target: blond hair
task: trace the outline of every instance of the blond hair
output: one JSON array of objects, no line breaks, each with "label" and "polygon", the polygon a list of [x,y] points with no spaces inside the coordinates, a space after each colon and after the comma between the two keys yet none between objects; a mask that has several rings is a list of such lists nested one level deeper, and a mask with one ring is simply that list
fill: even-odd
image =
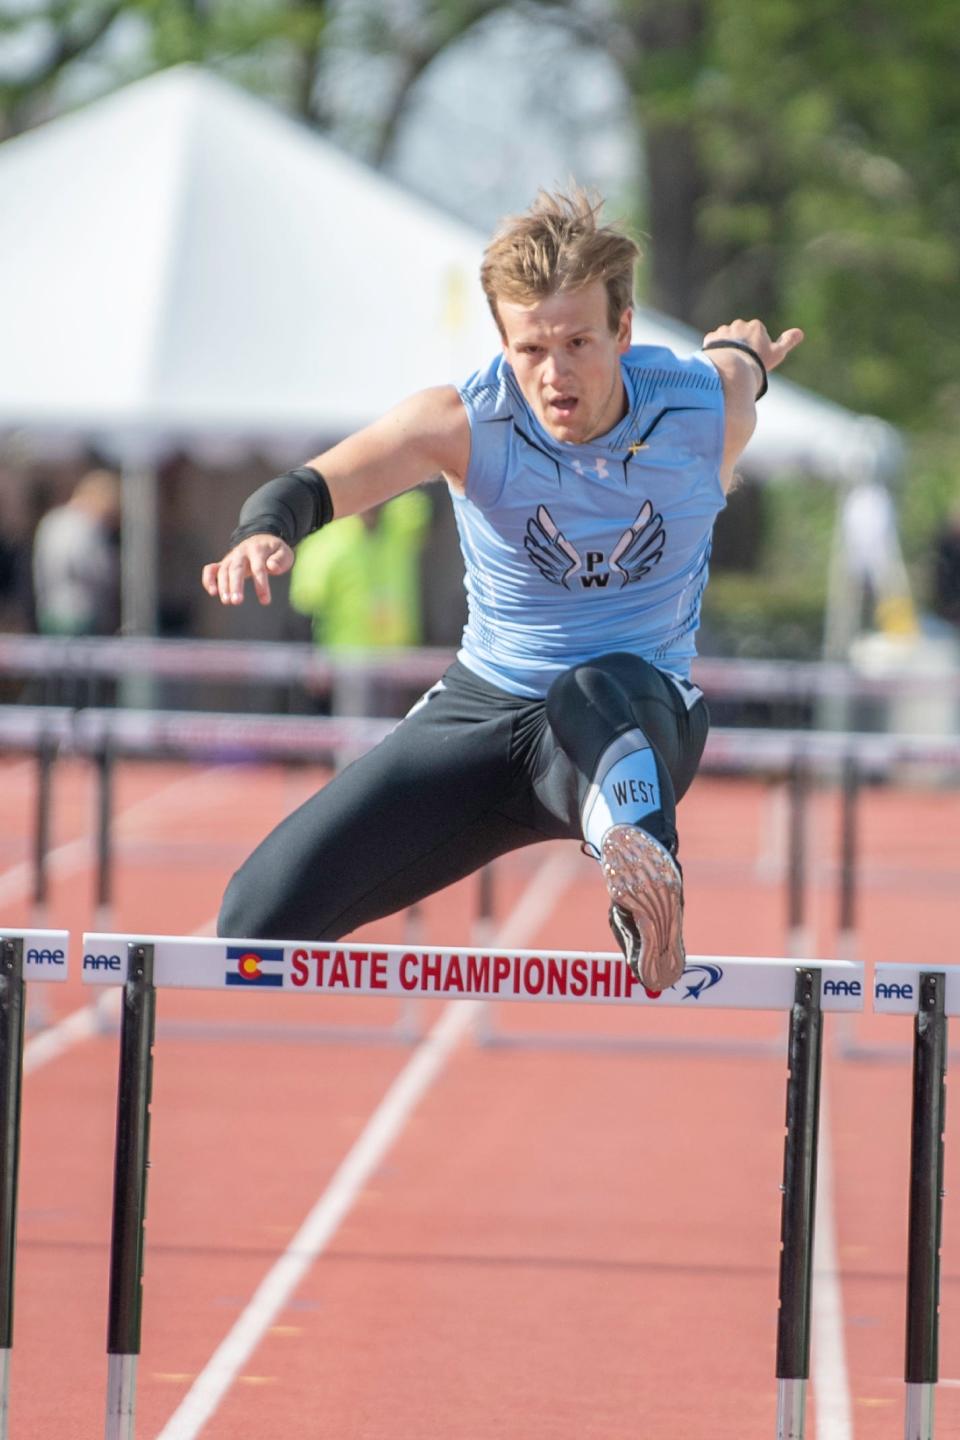
[{"label": "blond hair", "polygon": [[527,306],[561,291],[578,289],[600,279],[606,290],[609,330],[616,332],[623,312],[632,304],[634,267],[640,254],[639,245],[613,226],[598,224],[603,201],[575,185],[568,194],[540,191],[528,211],[505,219],[486,248],[480,272],[482,286],[501,335],[504,330],[497,306],[498,299]]}]

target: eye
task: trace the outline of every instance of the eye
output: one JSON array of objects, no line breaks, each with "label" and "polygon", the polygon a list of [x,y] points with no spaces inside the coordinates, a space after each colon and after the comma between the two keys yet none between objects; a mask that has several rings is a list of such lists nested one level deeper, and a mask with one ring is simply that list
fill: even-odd
[{"label": "eye", "polygon": [[579,336],[573,338],[570,343],[573,348],[577,349],[585,347],[588,343],[587,337]]}]

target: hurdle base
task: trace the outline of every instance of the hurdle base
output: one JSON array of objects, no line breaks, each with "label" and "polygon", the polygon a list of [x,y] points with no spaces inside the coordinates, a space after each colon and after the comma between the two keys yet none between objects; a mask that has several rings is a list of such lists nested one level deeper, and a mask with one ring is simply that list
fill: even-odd
[{"label": "hurdle base", "polygon": [[777,1429],[777,1440],[804,1440],[805,1428],[807,1380],[803,1379],[791,1379],[779,1378],[778,1384]]},{"label": "hurdle base", "polygon": [[934,1430],[934,1415],[935,1385],[931,1383],[908,1383],[906,1387],[905,1440],[933,1440]]},{"label": "hurdle base", "polygon": [[108,1375],[105,1440],[134,1440],[137,1361],[137,1355],[108,1353]]}]

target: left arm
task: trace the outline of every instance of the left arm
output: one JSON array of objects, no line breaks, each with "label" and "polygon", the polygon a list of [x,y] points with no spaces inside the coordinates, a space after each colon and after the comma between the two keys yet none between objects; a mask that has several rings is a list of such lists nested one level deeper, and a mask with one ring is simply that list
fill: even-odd
[{"label": "left arm", "polygon": [[[763,381],[763,376],[757,363],[743,350],[725,347],[707,350],[706,355],[720,375],[724,392],[725,415],[724,448],[721,470],[722,489],[727,492],[732,482],[736,463],[752,435],[756,425],[756,403]],[[712,341],[738,341],[750,347],[760,359],[766,371],[774,370],[804,338],[803,330],[794,328],[785,331],[774,341],[760,320],[743,321],[738,319],[728,325],[720,326],[704,335],[704,347]]]}]

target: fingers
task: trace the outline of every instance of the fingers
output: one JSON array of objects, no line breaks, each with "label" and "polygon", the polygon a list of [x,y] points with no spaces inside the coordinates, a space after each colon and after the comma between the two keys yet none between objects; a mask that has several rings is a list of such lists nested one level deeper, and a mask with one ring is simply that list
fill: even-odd
[{"label": "fingers", "polygon": [[805,335],[802,329],[794,327],[783,332],[776,340],[771,342],[773,350],[777,353],[777,365],[804,340]]},{"label": "fingers", "polygon": [[293,566],[295,559],[295,551],[279,538],[273,538],[267,550],[265,564],[271,575],[280,575],[289,571]]},{"label": "fingers", "polygon": [[261,604],[269,604],[271,599],[270,576],[278,576],[285,573],[291,568],[295,558],[294,551],[283,541],[278,538],[273,538],[267,543],[257,543],[249,559],[251,575],[257,597]]},{"label": "fingers", "polygon": [[728,324],[716,327],[705,336],[704,343],[714,340],[737,340],[749,345],[759,355],[768,371],[778,367],[783,361],[805,338],[803,330],[795,326],[782,332],[775,340],[771,338],[764,324],[757,319],[747,321],[737,319]]},{"label": "fingers", "polygon": [[202,584],[207,593],[225,605],[238,605],[243,602],[246,583],[252,581],[254,592],[259,602],[265,606],[271,602],[270,577],[286,573],[293,566],[294,551],[276,536],[263,535],[251,537],[232,549],[222,561],[206,565],[202,572]]},{"label": "fingers", "polygon": [[243,602],[245,583],[250,574],[250,566],[243,546],[239,546],[230,551],[217,568],[217,593],[222,605],[238,605]]},{"label": "fingers", "polygon": [[271,599],[270,584],[265,559],[261,553],[255,553],[249,557],[249,569],[257,599],[261,605],[268,605]]}]

